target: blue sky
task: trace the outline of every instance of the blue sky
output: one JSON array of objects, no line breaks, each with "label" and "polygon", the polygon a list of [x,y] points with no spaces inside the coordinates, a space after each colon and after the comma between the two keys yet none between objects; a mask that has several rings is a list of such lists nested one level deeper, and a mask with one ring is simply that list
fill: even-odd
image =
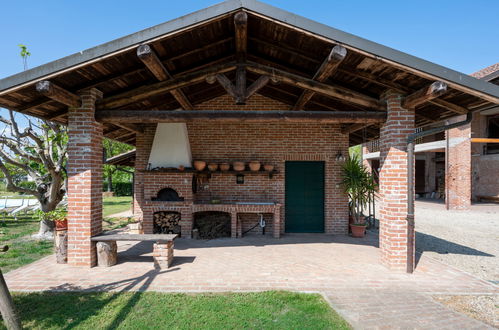
[{"label": "blue sky", "polygon": [[[267,3],[337,28],[465,73],[470,73],[499,61],[499,0],[420,0],[416,1],[318,0],[299,1],[267,0]],[[2,56],[0,63],[0,78],[22,71],[22,65],[17,44],[22,43],[27,44],[32,54],[28,66],[33,67],[145,28],[209,6],[220,1],[199,0],[193,1],[149,0],[145,1],[77,0],[28,0],[24,1],[2,0],[2,13],[0,21],[0,49]]]},{"label": "blue sky", "polygon": [[[468,74],[474,72],[499,61],[499,0],[298,0],[265,0],[270,4],[342,30]],[[22,61],[19,55],[18,43],[26,44],[32,54],[28,63],[30,68],[40,65],[140,30],[178,17],[220,2],[219,0],[144,0],[140,1],[120,0],[1,0],[0,25],[0,79],[22,71]],[[0,116],[6,116],[6,111],[0,108]]]}]

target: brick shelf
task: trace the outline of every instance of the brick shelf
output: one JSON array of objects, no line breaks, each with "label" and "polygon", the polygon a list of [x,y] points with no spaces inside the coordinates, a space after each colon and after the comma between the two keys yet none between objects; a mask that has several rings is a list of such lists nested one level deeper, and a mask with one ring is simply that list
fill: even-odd
[{"label": "brick shelf", "polygon": [[149,173],[181,173],[207,174],[210,175],[212,174],[233,175],[241,174],[246,175],[268,175],[271,179],[275,175],[281,173],[277,170],[269,171],[262,170],[256,171],[247,170],[241,171],[230,170],[226,171],[216,170],[218,171],[212,171],[206,170],[202,171],[198,171],[192,168],[187,168],[183,170],[175,169],[148,170],[141,170],[138,172]]}]

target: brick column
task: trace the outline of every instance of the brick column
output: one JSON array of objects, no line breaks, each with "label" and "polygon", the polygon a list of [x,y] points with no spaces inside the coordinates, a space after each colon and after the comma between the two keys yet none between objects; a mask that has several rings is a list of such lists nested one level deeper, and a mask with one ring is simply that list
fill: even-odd
[{"label": "brick column", "polygon": [[102,97],[102,93],[96,89],[90,89],[81,93],[82,104],[80,108],[70,108],[68,115],[68,134],[69,138],[68,149],[68,262],[73,265],[91,267],[96,265],[96,251],[95,244],[89,240],[91,236],[101,233],[102,229],[102,161],[103,157],[102,136],[102,125],[96,122],[94,116],[96,100]]},{"label": "brick column", "polygon": [[[448,130],[446,134],[448,149],[446,153],[446,164],[445,183],[446,193],[445,200],[447,209],[458,210],[468,210],[471,205],[471,186],[472,182],[471,159],[471,123],[464,126]],[[458,116],[449,120],[448,124],[464,120],[466,116]]]},{"label": "brick column", "polygon": [[382,264],[393,270],[407,271],[409,265],[414,262],[414,225],[408,224],[407,217],[408,206],[407,193],[407,178],[408,174],[407,161],[407,136],[414,132],[414,123],[415,119],[414,110],[405,109],[401,108],[401,95],[389,90],[384,96],[387,103],[387,111],[388,115],[386,123],[381,127],[380,136],[380,202],[380,233],[379,240]]}]

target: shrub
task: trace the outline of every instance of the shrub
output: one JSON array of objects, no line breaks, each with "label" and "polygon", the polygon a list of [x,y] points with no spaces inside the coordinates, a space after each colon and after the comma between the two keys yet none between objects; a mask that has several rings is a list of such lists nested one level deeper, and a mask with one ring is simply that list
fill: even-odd
[{"label": "shrub", "polygon": [[[132,182],[113,182],[113,186],[111,190],[113,191],[115,196],[131,196],[132,194],[133,189]],[[103,191],[107,191],[108,182],[104,182],[103,185]]]}]

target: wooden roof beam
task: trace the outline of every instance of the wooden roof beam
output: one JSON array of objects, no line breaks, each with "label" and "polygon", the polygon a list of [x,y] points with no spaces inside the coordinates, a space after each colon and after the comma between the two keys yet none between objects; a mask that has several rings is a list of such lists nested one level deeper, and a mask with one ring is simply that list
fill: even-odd
[{"label": "wooden roof beam", "polygon": [[36,85],[36,90],[41,94],[53,100],[66,105],[70,107],[77,107],[81,106],[81,100],[79,96],[49,81],[43,80],[45,81],[39,81]]},{"label": "wooden roof beam", "polygon": [[137,123],[179,122],[193,121],[197,120],[206,121],[239,122],[266,122],[270,121],[305,122],[338,123],[378,123],[386,121],[386,113],[374,111],[367,112],[351,111],[282,111],[272,110],[268,111],[216,110],[190,111],[160,110],[149,111],[145,110],[100,110],[96,112],[96,120],[105,123]]},{"label": "wooden roof beam", "polygon": [[[328,56],[322,64],[314,75],[313,79],[320,82],[326,81],[338,67],[345,58],[347,54],[347,49],[339,45],[335,45]],[[293,108],[295,110],[301,110],[305,105],[313,96],[315,93],[314,91],[306,90],[301,94]]]},{"label": "wooden roof beam", "polygon": [[246,12],[240,11],[234,15],[235,34],[236,56],[237,61],[244,61],[246,56],[247,50],[247,43],[248,39],[247,30],[247,25],[248,17]]},{"label": "wooden roof beam", "polygon": [[362,123],[356,123],[358,124],[353,124],[345,127],[341,129],[341,133],[344,134],[350,134],[357,131],[361,130],[371,125],[369,122],[368,124]]},{"label": "wooden roof beam", "polygon": [[[234,98],[236,105],[244,105],[249,97],[253,95],[262,88],[270,81],[270,77],[266,75],[262,75],[256,80],[247,88],[245,88],[241,91],[237,84],[235,85],[223,74],[218,74],[206,77],[206,83],[213,84],[216,80],[223,87],[230,96]],[[246,79],[245,74],[244,75],[244,79]]]},{"label": "wooden roof beam", "polygon": [[364,107],[369,109],[373,109],[382,111],[386,111],[386,107],[384,103],[374,98],[355,91],[350,90],[342,87],[329,85],[318,81],[271,67],[252,62],[248,62],[247,69],[252,72],[264,75],[275,77],[282,82],[331,97],[337,99]]},{"label": "wooden roof beam", "polygon": [[[137,49],[137,55],[141,61],[145,64],[148,69],[159,81],[163,81],[168,80],[173,78],[172,76],[165,67],[162,63],[153,49],[147,44],[142,44]],[[185,94],[179,89],[174,89],[170,91],[170,92],[184,110],[190,110],[194,109],[191,103]]]},{"label": "wooden roof beam", "polygon": [[212,65],[205,69],[187,73],[176,76],[172,79],[139,87],[110,97],[105,98],[97,102],[97,109],[111,109],[124,106],[130,104],[144,100],[154,96],[159,95],[172,90],[181,88],[204,81],[206,77],[215,75],[215,74],[228,72],[234,70],[236,67],[235,63],[231,62],[221,65]]},{"label": "wooden roof beam", "polygon": [[122,123],[112,123],[115,125],[122,128],[127,130],[136,134],[142,134],[144,133],[144,129],[140,125],[129,123],[128,124]]},{"label": "wooden roof beam", "polygon": [[440,81],[435,81],[429,85],[411,94],[404,98],[402,102],[402,107],[407,109],[414,108],[419,105],[425,103],[434,99],[446,93],[448,89],[447,83]]}]

